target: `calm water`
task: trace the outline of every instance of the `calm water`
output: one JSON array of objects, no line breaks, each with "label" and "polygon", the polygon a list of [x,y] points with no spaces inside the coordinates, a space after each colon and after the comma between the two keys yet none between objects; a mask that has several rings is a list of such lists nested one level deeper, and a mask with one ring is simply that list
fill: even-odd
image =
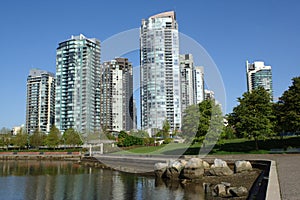
[{"label": "calm water", "polygon": [[39,199],[44,200],[51,199],[76,199],[80,200],[85,199],[111,199],[120,200],[124,199],[128,200],[135,199],[156,199],[154,200],[168,199],[172,200],[177,199],[204,199],[202,193],[203,189],[201,184],[189,184],[184,186],[178,183],[167,183],[161,180],[157,180],[153,177],[138,176],[106,169],[87,168],[70,162],[54,161],[0,161],[0,199],[11,200],[24,200]]}]

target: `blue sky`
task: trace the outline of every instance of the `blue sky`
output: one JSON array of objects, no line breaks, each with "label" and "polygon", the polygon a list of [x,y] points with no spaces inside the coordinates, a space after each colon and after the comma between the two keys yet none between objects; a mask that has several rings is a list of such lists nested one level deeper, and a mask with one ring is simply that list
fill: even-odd
[{"label": "blue sky", "polygon": [[[31,68],[38,68],[55,72],[55,52],[59,42],[69,39],[71,35],[77,35],[82,33],[88,37],[94,37],[103,41],[115,34],[131,29],[139,27],[142,19],[163,11],[176,10],[177,20],[179,24],[179,31],[194,39],[209,53],[219,70],[225,86],[227,100],[226,107],[226,113],[231,112],[233,107],[237,105],[237,100],[246,90],[245,60],[253,61],[261,60],[272,67],[274,96],[279,97],[289,87],[292,78],[300,75],[300,68],[298,60],[300,52],[300,28],[299,24],[300,14],[300,2],[296,0],[283,1],[259,0],[246,1],[234,0],[191,0],[187,1],[179,0],[133,0],[123,1],[112,0],[108,1],[92,0],[79,1],[75,0],[30,1],[13,0],[1,2],[0,10],[0,39],[1,43],[0,54],[1,61],[0,66],[1,73],[0,84],[0,127],[11,127],[25,123],[26,103],[26,79]],[[135,65],[139,64],[136,56],[132,55],[132,60]]]}]

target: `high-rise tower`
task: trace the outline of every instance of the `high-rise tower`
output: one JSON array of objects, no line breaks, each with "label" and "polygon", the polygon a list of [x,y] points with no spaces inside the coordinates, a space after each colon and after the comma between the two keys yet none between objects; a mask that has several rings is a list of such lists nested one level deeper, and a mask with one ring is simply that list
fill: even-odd
[{"label": "high-rise tower", "polygon": [[49,133],[51,127],[54,123],[54,117],[55,95],[55,81],[54,74],[43,70],[35,69],[31,69],[29,75],[27,79],[27,92],[26,115],[26,129],[29,134],[32,134],[36,129],[45,133]]},{"label": "high-rise tower", "polygon": [[249,92],[259,87],[262,87],[271,94],[271,98],[273,97],[272,80],[272,71],[271,66],[265,66],[264,62],[260,61],[257,61],[253,63],[248,63],[250,62],[246,61],[247,79],[247,87]]},{"label": "high-rise tower", "polygon": [[82,133],[86,134],[100,129],[99,98],[99,92],[100,64],[100,41],[94,38],[92,39],[87,38],[81,34],[78,36],[72,36],[70,39],[60,43],[57,49],[56,64],[56,87],[55,110],[55,124],[62,132],[69,128],[73,128]]},{"label": "high-rise tower", "polygon": [[129,130],[133,129],[133,118],[134,120],[133,111],[133,82],[132,65],[127,58],[116,58],[116,59],[109,61],[103,63],[101,68],[100,89],[100,121],[101,127],[114,131]]},{"label": "high-rise tower", "polygon": [[182,114],[186,108],[191,105],[195,103],[194,100],[195,95],[194,84],[194,63],[192,54],[183,54],[185,55],[180,55],[180,64],[181,84],[181,106],[182,112],[181,110]]},{"label": "high-rise tower", "polygon": [[200,66],[196,66],[194,70],[194,83],[193,81],[194,87],[194,103],[197,104],[205,100],[204,80],[204,67]]},{"label": "high-rise tower", "polygon": [[155,15],[143,20],[140,31],[140,50],[141,80],[141,125],[142,129],[151,130],[153,134],[155,129],[162,128],[164,120],[168,120],[172,130],[181,128],[181,114],[180,91],[180,81],[179,58],[179,41],[178,26],[174,10]]}]

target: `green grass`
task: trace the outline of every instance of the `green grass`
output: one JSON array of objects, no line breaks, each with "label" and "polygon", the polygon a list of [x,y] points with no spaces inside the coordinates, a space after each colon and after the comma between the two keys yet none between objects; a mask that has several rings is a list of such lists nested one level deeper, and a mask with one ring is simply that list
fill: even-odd
[{"label": "green grass", "polygon": [[[150,146],[134,148],[129,150],[116,152],[114,153],[119,154],[143,154],[158,155],[180,155],[184,153],[185,151],[189,146],[188,144],[183,144],[173,143],[169,143],[171,144],[156,146]],[[169,154],[168,153],[169,151]]]},{"label": "green grass", "polygon": [[[246,139],[236,139],[226,140],[221,144],[216,144],[212,150],[209,154],[217,155],[232,154],[269,154],[271,149],[279,149],[296,148],[300,148],[300,137],[286,137],[283,139],[277,138],[273,139],[263,140],[259,140],[258,145],[259,143],[259,149],[257,152],[255,149],[255,141]],[[144,154],[159,155],[198,155],[202,144],[194,144],[194,145],[171,143],[172,144],[157,146],[141,147],[135,148],[125,151],[114,152],[117,154],[136,154],[140,155]]]}]

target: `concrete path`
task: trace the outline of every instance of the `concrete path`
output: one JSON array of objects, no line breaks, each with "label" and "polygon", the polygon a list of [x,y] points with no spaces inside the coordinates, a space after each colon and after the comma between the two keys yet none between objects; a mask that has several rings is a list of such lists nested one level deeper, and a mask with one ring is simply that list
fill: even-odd
[{"label": "concrete path", "polygon": [[[277,172],[280,187],[281,199],[284,200],[300,200],[300,154],[247,154],[245,155],[226,155],[208,156],[202,159],[207,160],[212,160],[215,158],[219,158],[225,160],[272,160],[276,162]],[[135,156],[113,155],[100,155],[102,156],[95,156],[100,160],[116,169],[125,171],[132,170],[131,172],[145,172],[153,170],[153,164],[157,162],[163,162],[168,160],[171,158],[175,159],[179,157],[177,156],[172,157],[168,156]],[[276,177],[276,171],[275,174]]]}]

